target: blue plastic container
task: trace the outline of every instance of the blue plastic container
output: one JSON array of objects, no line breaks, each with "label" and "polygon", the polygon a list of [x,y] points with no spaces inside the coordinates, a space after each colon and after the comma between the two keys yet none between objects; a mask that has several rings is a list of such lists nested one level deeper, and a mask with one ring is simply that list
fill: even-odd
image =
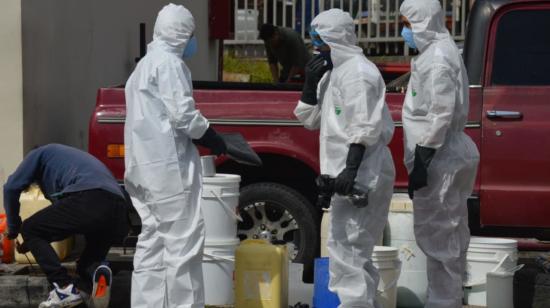
[{"label": "blue plastic container", "polygon": [[327,257],[315,259],[314,270],[314,287],[313,304],[313,308],[337,308],[340,303],[338,296],[332,292],[328,289],[329,279],[329,258]]}]

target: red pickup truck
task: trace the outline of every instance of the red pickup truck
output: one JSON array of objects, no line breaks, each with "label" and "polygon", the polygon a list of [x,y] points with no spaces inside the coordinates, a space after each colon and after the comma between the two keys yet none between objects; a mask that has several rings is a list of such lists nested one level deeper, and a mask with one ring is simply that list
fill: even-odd
[{"label": "red pickup truck", "polygon": [[[470,223],[473,234],[550,239],[550,33],[550,1],[531,1],[477,0],[471,11],[464,49],[464,56],[470,82],[470,113],[466,131],[476,143],[481,153],[480,166],[474,192],[469,203]],[[304,129],[292,114],[300,95],[300,89],[291,85],[281,86],[225,83],[195,82],[194,96],[198,107],[219,132],[240,132],[263,159],[263,167],[242,166],[224,158],[218,159],[218,172],[240,174],[242,178],[242,189],[239,207],[244,220],[239,226],[239,238],[255,237],[268,230],[275,238],[295,245],[295,260],[309,263],[318,250],[320,210],[314,206],[317,194],[314,180],[319,172],[318,133]],[[124,88],[103,88],[98,91],[97,105],[90,122],[89,151],[107,165],[119,180],[123,178],[124,166],[122,146],[125,111]],[[390,145],[397,171],[395,191],[406,191],[407,175],[403,163],[403,139],[401,112],[404,95],[395,87],[388,85],[387,101],[396,125],[396,131]]]}]

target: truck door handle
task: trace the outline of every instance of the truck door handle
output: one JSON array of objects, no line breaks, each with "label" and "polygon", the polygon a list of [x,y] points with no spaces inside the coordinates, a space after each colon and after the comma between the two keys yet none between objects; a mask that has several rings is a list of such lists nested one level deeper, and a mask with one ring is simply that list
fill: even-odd
[{"label": "truck door handle", "polygon": [[515,111],[508,111],[492,110],[488,110],[486,113],[487,118],[492,119],[521,119],[523,116],[521,112]]}]

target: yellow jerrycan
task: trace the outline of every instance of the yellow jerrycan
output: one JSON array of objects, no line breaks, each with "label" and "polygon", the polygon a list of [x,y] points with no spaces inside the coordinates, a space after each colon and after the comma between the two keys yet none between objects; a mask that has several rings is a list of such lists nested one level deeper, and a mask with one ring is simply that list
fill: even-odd
[{"label": "yellow jerrycan", "polygon": [[288,308],[288,254],[286,246],[273,245],[264,240],[244,240],[236,250],[235,257],[235,308]]}]

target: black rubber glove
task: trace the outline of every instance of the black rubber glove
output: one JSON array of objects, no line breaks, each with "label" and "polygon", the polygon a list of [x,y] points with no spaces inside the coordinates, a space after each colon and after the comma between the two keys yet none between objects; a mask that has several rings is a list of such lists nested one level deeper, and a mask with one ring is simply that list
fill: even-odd
[{"label": "black rubber glove", "polygon": [[427,186],[427,176],[428,178],[427,170],[436,152],[436,149],[416,145],[413,170],[409,175],[409,181],[408,190],[409,196],[412,200],[414,197],[414,191]]},{"label": "black rubber glove", "polygon": [[318,55],[310,60],[306,65],[305,70],[305,79],[302,92],[301,101],[307,104],[312,105],[317,105],[317,86],[324,73],[330,69],[329,65],[327,65],[326,60],[322,56]]},{"label": "black rubber glove", "polygon": [[352,193],[354,188],[355,180],[360,165],[362,161],[365,150],[364,146],[360,144],[350,144],[349,151],[347,157],[345,169],[337,176],[335,183],[335,192],[341,195],[348,195]]},{"label": "black rubber glove", "polygon": [[326,209],[330,207],[331,200],[334,193],[334,184],[335,180],[328,175],[319,175],[316,180],[316,184],[318,188],[319,193],[317,201],[317,206],[322,209]]},{"label": "black rubber glove", "polygon": [[28,246],[27,247],[26,242],[21,243],[18,241],[16,241],[16,248],[17,252],[21,254],[25,254],[29,252],[30,250]]},{"label": "black rubber glove", "polygon": [[9,240],[13,240],[13,239],[17,238],[18,234],[19,236],[19,232],[18,230],[14,230],[10,229],[6,235],[6,236]]},{"label": "black rubber glove", "polygon": [[223,139],[213,128],[209,127],[204,134],[200,139],[194,139],[193,142],[194,144],[202,146],[209,148],[214,155],[218,156],[222,154],[227,154],[227,145]]}]

